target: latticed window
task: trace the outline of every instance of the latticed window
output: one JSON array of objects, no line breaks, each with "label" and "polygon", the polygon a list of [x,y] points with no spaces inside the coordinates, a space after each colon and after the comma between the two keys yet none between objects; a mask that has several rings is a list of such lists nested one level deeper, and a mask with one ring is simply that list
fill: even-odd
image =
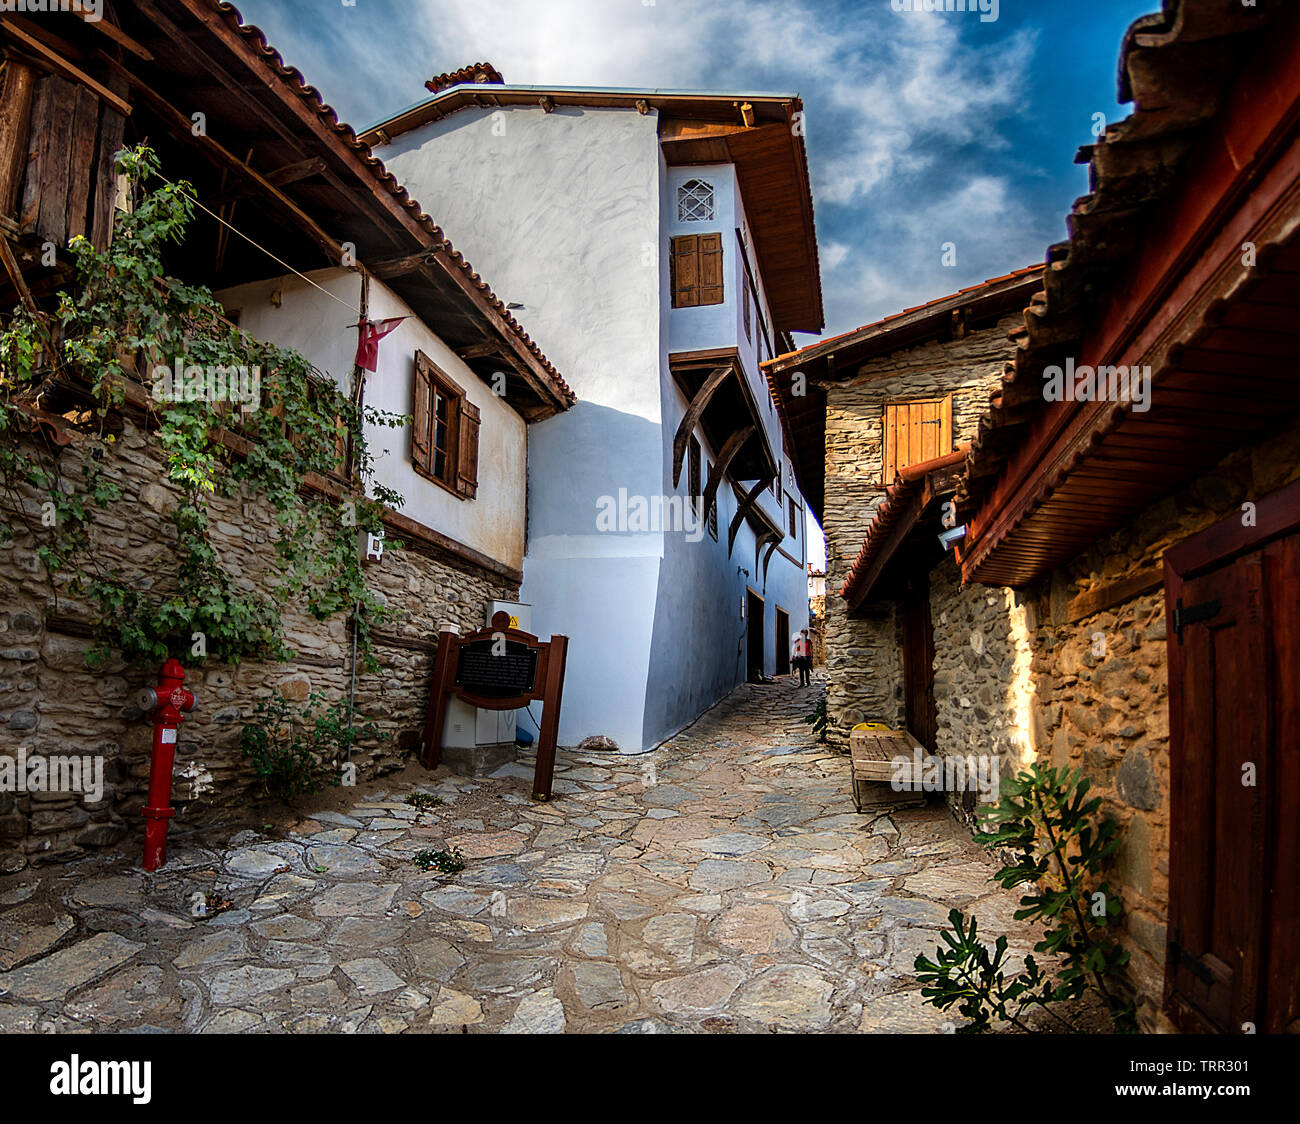
[{"label": "latticed window", "polygon": [[678,189],[678,221],[683,222],[712,221],[715,217],[714,190],[711,184],[698,180],[690,180]]}]

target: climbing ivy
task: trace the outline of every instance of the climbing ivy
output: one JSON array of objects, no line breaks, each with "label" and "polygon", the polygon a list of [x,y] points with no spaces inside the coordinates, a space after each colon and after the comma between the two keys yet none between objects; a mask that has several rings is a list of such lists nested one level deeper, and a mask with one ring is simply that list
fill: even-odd
[{"label": "climbing ivy", "polygon": [[[400,507],[401,496],[374,481],[364,422],[399,428],[406,418],[358,406],[298,353],[255,338],[227,321],[212,292],[167,275],[164,260],[169,249],[182,245],[193,211],[193,187],[164,180],[154,151],[143,146],[117,154],[117,167],[129,180],[132,208],[118,213],[111,247],[101,252],[82,237],[70,243],[76,281],[51,313],[20,305],[0,331],[0,547],[12,542],[20,527],[34,544],[54,595],[80,599],[92,618],[98,643],[88,659],[100,665],[116,650],[131,662],[180,658],[189,664],[288,659],[282,624],[284,607],[293,602],[321,621],[341,611],[356,609],[359,651],[373,669],[368,629],[390,615],[365,583],[356,540],[361,532],[381,532],[383,506]],[[148,420],[166,460],[161,485],[175,542],[159,542],[153,574],[124,573],[94,548],[93,525],[123,499],[115,425],[133,384],[146,390]],[[210,501],[215,497],[249,505],[244,512],[270,511],[265,533],[275,552],[267,573],[242,573],[214,542]],[[211,381],[161,378],[179,362],[181,372],[245,370],[244,401],[212,400]],[[304,486],[309,479],[336,472],[343,449],[351,452],[350,482],[334,498]],[[55,391],[73,387],[75,406],[60,397],[57,417],[44,411]]]}]

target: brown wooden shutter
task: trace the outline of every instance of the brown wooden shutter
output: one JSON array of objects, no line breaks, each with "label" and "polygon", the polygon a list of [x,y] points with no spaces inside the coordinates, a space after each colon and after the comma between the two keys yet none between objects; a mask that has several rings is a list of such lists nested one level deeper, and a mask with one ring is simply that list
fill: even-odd
[{"label": "brown wooden shutter", "polygon": [[478,482],[477,469],[481,415],[479,408],[465,398],[461,398],[458,404],[457,474],[456,479],[457,492],[463,497],[473,499],[476,495]]},{"label": "brown wooden shutter", "polygon": [[673,307],[693,307],[699,305],[699,236],[678,236],[672,240],[671,266],[672,270]]},{"label": "brown wooden shutter", "polygon": [[702,306],[723,304],[724,298],[722,237],[719,233],[699,235],[699,287],[698,304]]},{"label": "brown wooden shutter", "polygon": [[431,471],[430,417],[432,400],[432,373],[427,356],[417,351],[415,366],[412,402],[412,440],[411,453],[413,465],[419,470],[426,473]]},{"label": "brown wooden shutter", "polygon": [[882,441],[883,485],[892,485],[900,469],[941,457],[952,451],[952,397],[887,404],[884,408]]}]

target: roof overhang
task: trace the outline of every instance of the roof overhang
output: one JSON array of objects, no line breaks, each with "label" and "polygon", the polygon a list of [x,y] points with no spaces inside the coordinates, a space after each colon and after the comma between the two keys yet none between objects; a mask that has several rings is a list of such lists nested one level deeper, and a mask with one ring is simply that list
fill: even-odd
[{"label": "roof overhang", "polygon": [[943,529],[940,499],[954,494],[967,451],[963,448],[945,456],[904,468],[899,473],[876,512],[861,549],[840,592],[848,605],[851,616],[859,613],[866,605],[896,596],[911,575],[931,569],[946,554],[937,537]]},{"label": "roof overhang", "polygon": [[[1187,59],[1166,35],[1146,52],[1140,67],[1130,59],[1129,79],[1137,84],[1140,111],[1092,154],[1096,191],[1075,210],[1089,215],[1047,273],[1046,302],[1030,310],[1016,360],[977,436],[959,496],[970,530],[959,555],[965,579],[1020,588],[1037,581],[1237,449],[1289,423],[1300,407],[1300,8],[1282,11],[1268,35],[1232,40],[1237,77],[1218,100],[1218,112],[1186,147],[1175,179],[1167,184],[1168,141],[1159,128],[1160,119],[1187,117],[1169,93]],[[1044,401],[1044,370],[1070,359],[1086,368],[1151,368],[1148,409],[1139,400]],[[1107,299],[1090,308],[1078,295],[1085,291],[1102,291]],[[1179,26],[1192,26],[1189,9],[1211,7],[1186,0]],[[1133,212],[1139,214],[1141,235],[1133,234]],[[1119,241],[1130,255],[1115,258]],[[1253,246],[1254,265],[1242,257]]]},{"label": "roof overhang", "polygon": [[953,339],[967,332],[990,327],[1009,313],[1026,308],[1042,286],[1044,266],[1032,266],[963,290],[764,363],[770,388],[781,405],[786,440],[800,487],[820,521],[824,504],[826,387],[835,382],[856,378],[864,364],[883,355],[936,339]]},{"label": "roof overhang", "polygon": [[[29,41],[33,38],[129,103],[127,142],[146,137],[159,154],[168,179],[193,183],[197,198],[252,240],[232,235],[202,211],[196,213],[184,252],[183,276],[214,289],[284,275],[286,265],[303,273],[352,261],[393,288],[434,331],[486,380],[499,371],[507,375],[506,398],[527,418],[545,417],[567,408],[577,400],[553,366],[448,239],[296,69],[287,66],[256,27],[245,25],[235,7],[215,0],[137,0],[88,23],[69,11],[35,19],[9,13],[0,18],[0,38],[7,54],[49,69],[50,59]],[[204,114],[204,136],[194,135],[191,114]],[[281,264],[250,243],[273,249]]]},{"label": "roof overhang", "polygon": [[469,108],[534,107],[550,113],[564,107],[607,108],[658,114],[662,150],[668,165],[735,164],[776,332],[819,333],[825,325],[811,185],[801,119],[803,103],[793,94],[746,94],[638,89],[619,90],[572,87],[519,86],[468,81],[445,90],[368,129],[361,138],[370,145],[382,145],[411,130]]}]

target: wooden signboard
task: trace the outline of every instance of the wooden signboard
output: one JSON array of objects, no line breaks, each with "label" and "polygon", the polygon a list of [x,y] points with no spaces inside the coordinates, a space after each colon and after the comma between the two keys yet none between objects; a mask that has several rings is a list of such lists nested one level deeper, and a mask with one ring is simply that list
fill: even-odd
[{"label": "wooden signboard", "polygon": [[542,702],[543,708],[533,792],[534,800],[551,800],[558,727],[567,654],[568,637],[556,634],[548,642],[509,626],[509,613],[497,612],[489,628],[464,636],[444,631],[440,636],[435,660],[424,737],[423,764],[432,770],[439,764],[447,698],[452,694],[473,707],[496,711],[524,709],[532,702]]}]

